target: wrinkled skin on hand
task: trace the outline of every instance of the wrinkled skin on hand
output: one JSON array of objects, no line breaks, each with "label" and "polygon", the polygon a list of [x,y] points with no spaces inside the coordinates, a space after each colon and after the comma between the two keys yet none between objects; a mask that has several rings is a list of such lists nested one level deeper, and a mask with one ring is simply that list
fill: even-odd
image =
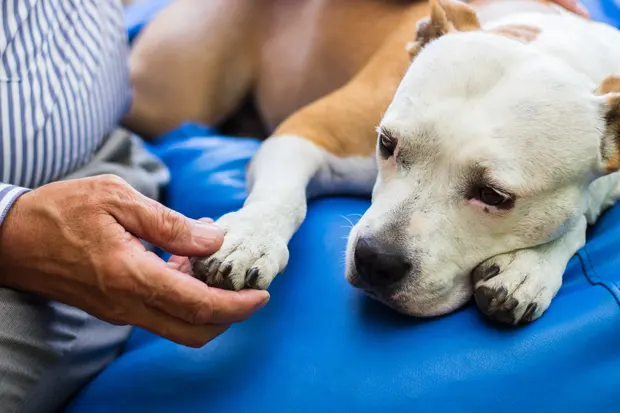
[{"label": "wrinkled skin on hand", "polygon": [[[131,324],[145,329],[178,343],[193,347],[202,346],[227,329],[232,323],[244,320],[268,301],[270,295],[263,291],[246,290],[238,292],[226,291],[210,287],[191,276],[186,256],[213,254],[221,245],[224,235],[210,220],[196,221],[187,218],[140,194],[121,179],[113,175],[48,184],[19,197],[0,226],[0,286],[33,293],[77,307],[105,321],[117,324]],[[145,249],[140,238],[176,255],[167,263]]]}]

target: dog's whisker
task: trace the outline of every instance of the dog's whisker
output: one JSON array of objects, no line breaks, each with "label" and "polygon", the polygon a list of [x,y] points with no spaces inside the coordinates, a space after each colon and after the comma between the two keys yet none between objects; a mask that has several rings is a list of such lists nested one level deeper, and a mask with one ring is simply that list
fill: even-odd
[{"label": "dog's whisker", "polygon": [[348,222],[351,226],[352,228],[355,225],[351,220],[344,215],[339,215]]}]

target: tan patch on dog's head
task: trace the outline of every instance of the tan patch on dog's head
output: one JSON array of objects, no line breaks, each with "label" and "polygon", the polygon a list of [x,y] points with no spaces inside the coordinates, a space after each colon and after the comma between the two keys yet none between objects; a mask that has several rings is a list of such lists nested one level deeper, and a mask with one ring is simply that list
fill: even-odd
[{"label": "tan patch on dog's head", "polygon": [[[607,97],[607,104],[610,109],[606,114],[605,119],[607,124],[608,130],[612,137],[611,148],[607,150],[609,154],[607,158],[607,171],[611,172],[620,170],[620,93],[614,93]],[[620,86],[620,79],[616,79],[618,85]]]},{"label": "tan patch on dog's head", "polygon": [[604,103],[606,130],[601,146],[602,157],[605,162],[605,168],[607,173],[609,173],[620,170],[620,76],[610,76],[603,81],[597,90],[597,94],[602,95],[605,99]]},{"label": "tan patch on dog's head", "polygon": [[430,16],[418,22],[416,32],[416,40],[407,45],[407,51],[412,60],[425,45],[445,34],[456,31],[474,31],[480,29],[480,24],[476,12],[469,5],[457,0],[430,0],[429,4],[430,8]]},{"label": "tan patch on dog's head", "polygon": [[540,29],[534,27],[523,25],[505,25],[493,29],[488,32],[523,42],[524,43],[529,43],[535,40],[541,32]]},{"label": "tan patch on dog's head", "polygon": [[620,93],[620,76],[609,76],[603,81],[597,90],[598,94],[602,95],[610,93]]}]

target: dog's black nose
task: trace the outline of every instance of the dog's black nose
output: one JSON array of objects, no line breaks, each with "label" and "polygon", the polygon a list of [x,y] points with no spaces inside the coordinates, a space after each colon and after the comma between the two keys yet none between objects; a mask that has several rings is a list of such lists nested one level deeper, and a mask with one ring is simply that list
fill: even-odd
[{"label": "dog's black nose", "polygon": [[391,249],[384,243],[371,236],[360,236],[355,247],[354,256],[354,260],[357,271],[360,278],[367,283],[369,287],[385,287],[393,284],[401,280],[411,269],[411,265],[403,255],[397,251]]}]

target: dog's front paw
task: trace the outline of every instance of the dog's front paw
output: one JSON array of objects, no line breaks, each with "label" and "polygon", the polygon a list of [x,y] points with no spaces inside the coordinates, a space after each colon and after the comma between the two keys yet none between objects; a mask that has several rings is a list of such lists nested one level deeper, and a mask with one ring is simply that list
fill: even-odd
[{"label": "dog's front paw", "polygon": [[516,252],[500,255],[492,258],[483,263],[474,270],[472,274],[475,288],[475,300],[480,310],[489,317],[496,321],[509,324],[525,324],[538,319],[549,306],[560,287],[564,268],[554,260],[545,260],[545,256],[534,250],[522,250]]},{"label": "dog's front paw", "polygon": [[208,257],[195,257],[191,259],[194,276],[211,286],[230,290],[253,289],[266,289],[278,273],[283,271],[288,261],[289,254],[286,241],[269,226],[265,224],[264,218],[243,210],[225,215],[215,223],[225,232],[224,244],[217,252]]}]

